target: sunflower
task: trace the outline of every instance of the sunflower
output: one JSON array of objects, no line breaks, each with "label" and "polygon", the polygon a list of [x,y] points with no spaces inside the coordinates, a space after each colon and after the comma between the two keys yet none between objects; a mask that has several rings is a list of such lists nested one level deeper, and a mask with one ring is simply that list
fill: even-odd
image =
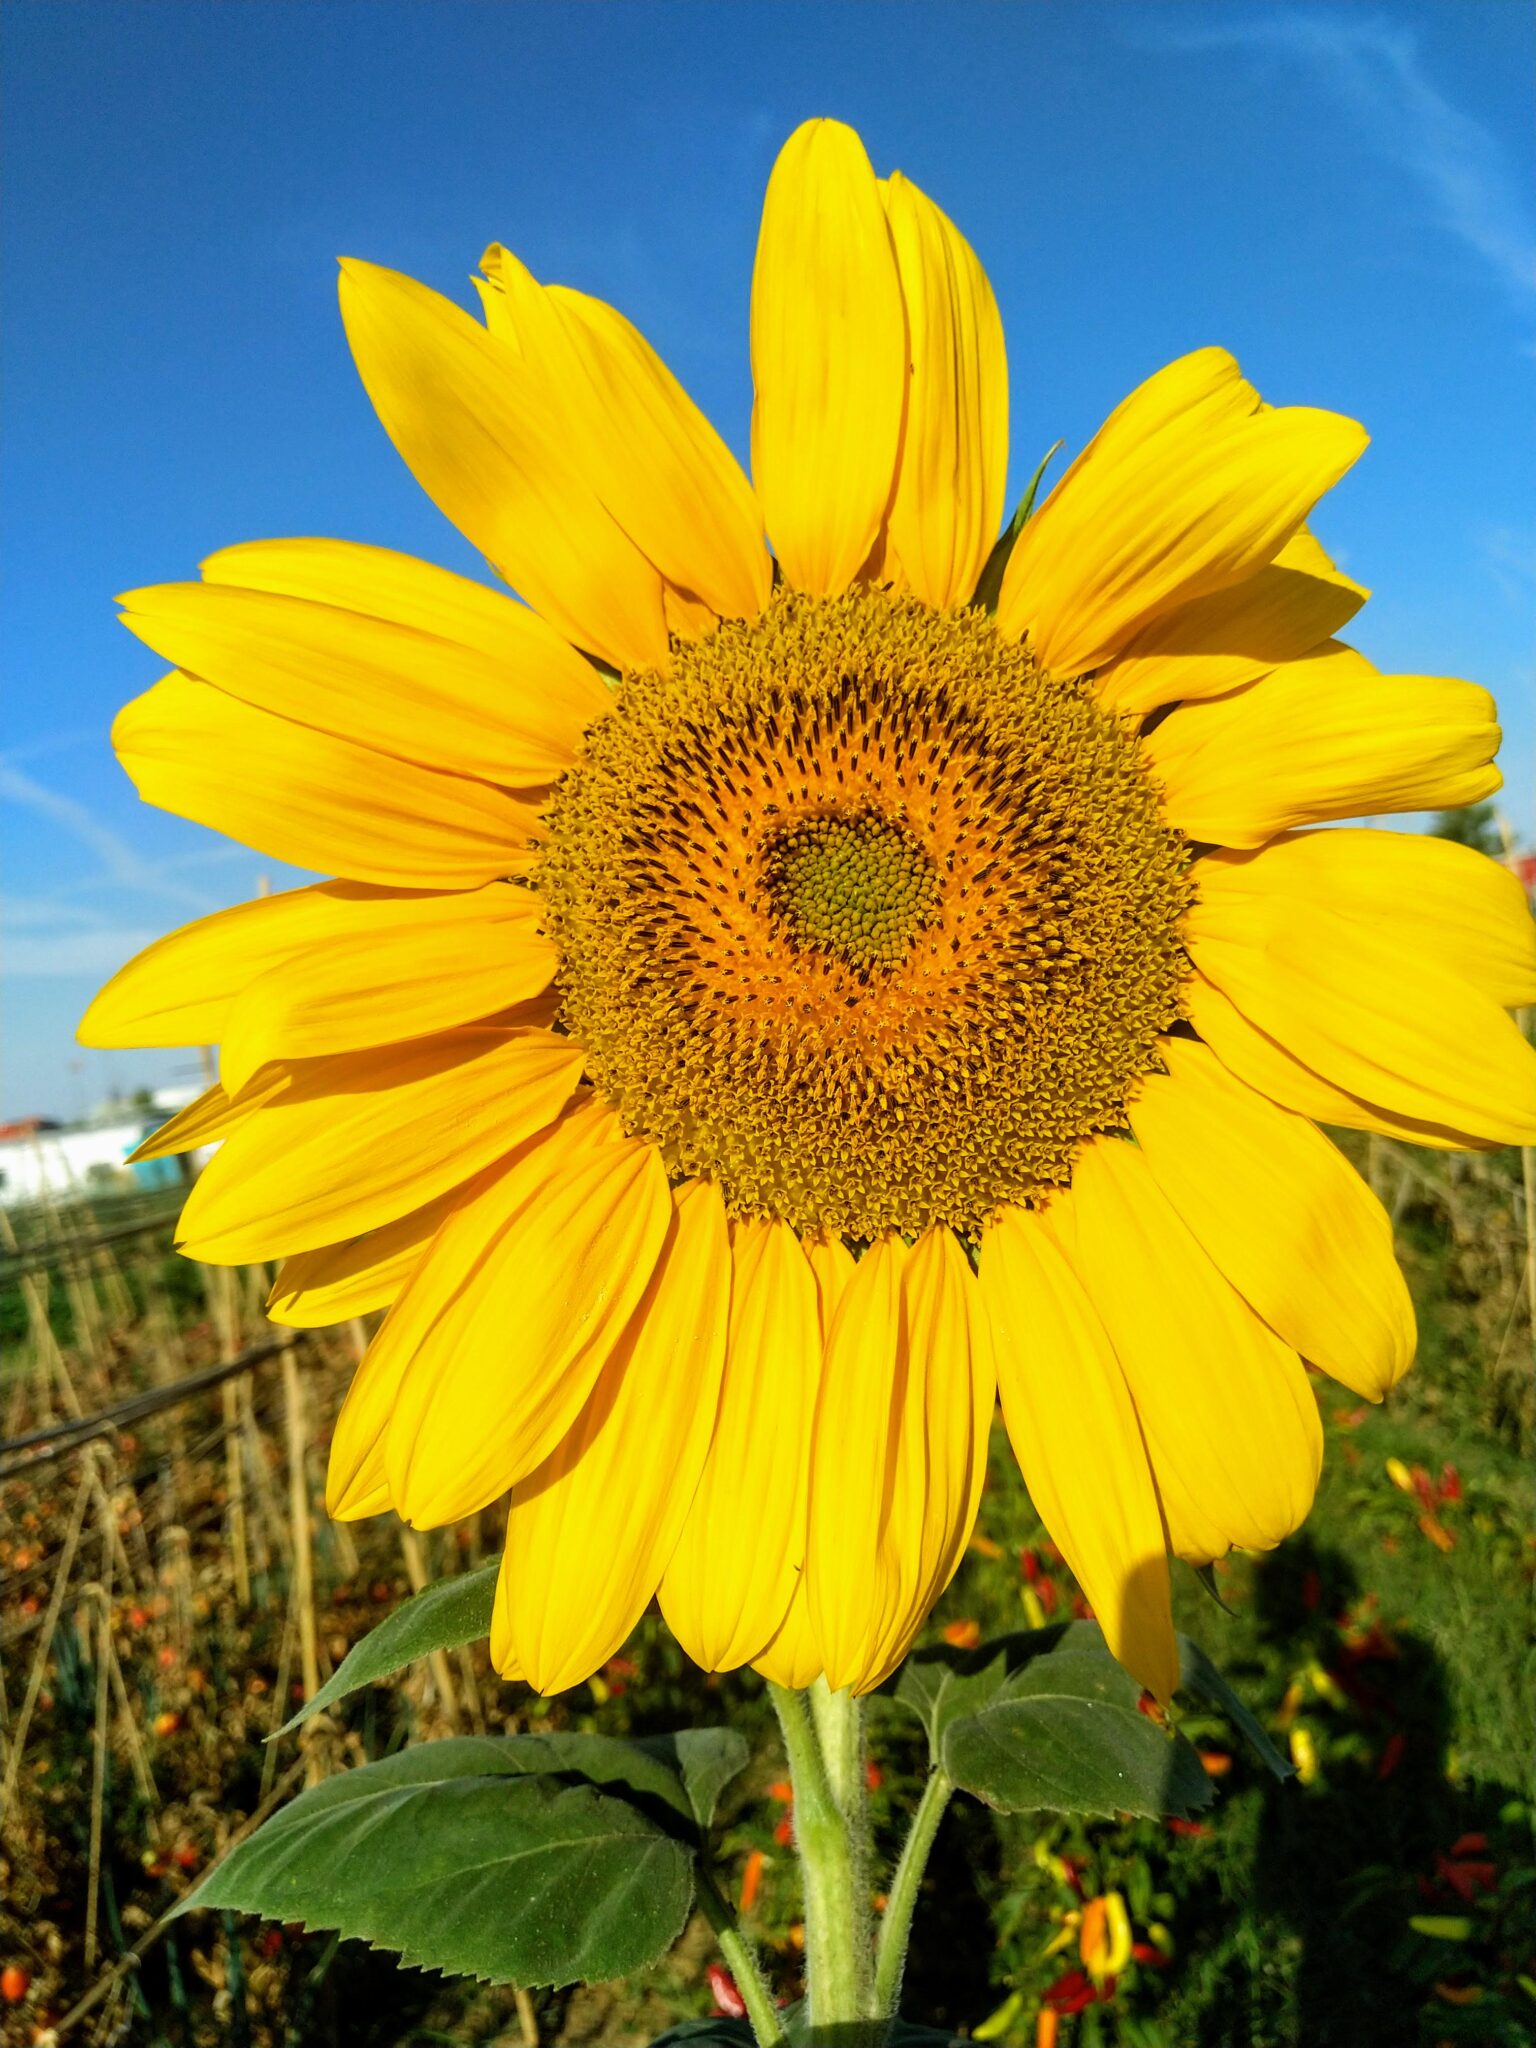
[{"label": "sunflower", "polygon": [[388,1309],[345,1402],[330,1455],[331,1512],[442,1525],[511,1493],[492,1654],[546,1693],[582,1680],[618,1648],[652,1598],[698,1664],[867,1691],[901,1659],[971,1537],[996,1395],[1031,1494],[1125,1666],[1163,1699],[1176,1683],[1168,1562],[1275,1545],[1306,1516],[1320,1465],[1315,1369],[1375,1401],[1409,1365],[1414,1322],[1383,1210],[1317,1121],[1457,1148],[1536,1139],[1536,1060],[1507,1011],[1536,997],[1536,946],[1515,878],[1461,845],[1324,822],[1474,801],[1498,786],[1493,704],[1470,682],[1380,673],[1336,637],[1365,598],[1304,524],[1367,441],[1337,414],[1264,404],[1227,352],[1205,347],[1156,372],[1113,412],[1033,516],[1002,535],[1009,407],[1001,321],[984,270],[952,222],[900,173],[880,180],[850,128],[818,119],[789,138],[769,179],[751,296],[752,480],[629,321],[491,247],[476,279],[484,323],[402,274],[344,262],[342,317],[368,396],[416,480],[521,599],[376,547],[311,539],[241,544],[210,557],[200,580],[127,595],[125,623],[175,669],[119,715],[113,739],[142,797],[333,879],[205,918],[143,952],[96,998],[80,1034],[90,1045],[220,1043],[221,1081],[150,1141],[148,1155],[218,1143],[182,1214],[181,1248],[213,1263],[282,1259],[270,1313],[301,1327]]}]

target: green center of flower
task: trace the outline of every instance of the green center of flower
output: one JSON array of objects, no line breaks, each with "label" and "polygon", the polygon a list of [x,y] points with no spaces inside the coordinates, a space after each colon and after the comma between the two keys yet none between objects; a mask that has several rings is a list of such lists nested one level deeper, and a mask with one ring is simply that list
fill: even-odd
[{"label": "green center of flower", "polygon": [[939,903],[940,883],[934,860],[903,821],[865,809],[810,818],[789,827],[770,840],[764,860],[766,892],[797,945],[830,953],[857,969],[900,962]]}]

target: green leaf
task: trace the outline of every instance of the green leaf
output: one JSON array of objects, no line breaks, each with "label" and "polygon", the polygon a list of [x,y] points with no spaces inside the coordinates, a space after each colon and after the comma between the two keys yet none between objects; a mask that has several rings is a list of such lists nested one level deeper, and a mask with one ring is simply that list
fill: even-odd
[{"label": "green leaf", "polygon": [[623,1794],[657,1826],[690,1842],[696,1814],[692,1798],[676,1767],[664,1756],[645,1744],[593,1732],[561,1731],[488,1738],[505,1757],[501,1770],[577,1778],[601,1789]]},{"label": "green leaf", "polygon": [[939,1765],[945,1732],[950,1722],[990,1704],[1004,1688],[1011,1672],[1023,1669],[1032,1659],[1052,1651],[1066,1633],[1066,1625],[1058,1624],[1039,1631],[1019,1632],[998,1638],[967,1652],[943,1644],[913,1652],[882,1690],[917,1715],[928,1734],[932,1762]]},{"label": "green leaf", "polygon": [[752,2048],[754,2038],[750,2024],[746,2020],[720,2015],[713,2015],[707,2019],[681,2022],[652,2039],[651,2048]]},{"label": "green leaf", "polygon": [[269,1739],[289,1733],[309,1717],[370,1682],[383,1679],[435,1649],[453,1647],[485,1637],[490,1629],[498,1564],[491,1564],[472,1573],[436,1582],[409,1599],[352,1648],[330,1680]]},{"label": "green leaf", "polygon": [[1262,1725],[1201,1647],[1185,1635],[1178,1638],[1181,1665],[1180,1690],[1192,1694],[1218,1709],[1232,1722],[1276,1778],[1283,1780],[1295,1775],[1293,1767],[1278,1750]]},{"label": "green leaf", "polygon": [[510,1742],[470,1737],[431,1743],[339,1775],[305,1792],[240,1844],[175,1911],[218,1906],[339,1932],[400,1953],[408,1964],[532,1987],[614,1978],[644,1967],[667,1949],[683,1928],[692,1898],[692,1851],[653,1823],[628,1800],[525,1771],[527,1755]]},{"label": "green leaf", "polygon": [[1047,452],[1038,465],[1014,514],[990,552],[984,565],[971,604],[989,612],[996,610],[1004,575],[1015,544],[1030,516],[1046,469],[1064,443],[1059,439]]},{"label": "green leaf", "polygon": [[1186,1816],[1209,1805],[1214,1790],[1190,1743],[1140,1712],[1141,1687],[1112,1659],[1097,1624],[1074,1623],[1057,1630],[1003,1639],[971,1653],[974,1668],[956,1673],[939,1691],[931,1709],[939,1763],[957,1785],[999,1810]]},{"label": "green leaf", "polygon": [[670,1734],[631,1739],[632,1745],[667,1764],[682,1781],[693,1817],[702,1835],[710,1829],[721,1790],[744,1769],[750,1754],[748,1744],[737,1730],[722,1727],[683,1730]]}]

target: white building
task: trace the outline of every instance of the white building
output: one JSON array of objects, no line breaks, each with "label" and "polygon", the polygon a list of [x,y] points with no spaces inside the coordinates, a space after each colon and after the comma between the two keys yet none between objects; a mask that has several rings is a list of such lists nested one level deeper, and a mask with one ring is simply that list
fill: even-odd
[{"label": "white building", "polygon": [[[180,1159],[172,1157],[128,1165],[128,1155],[197,1091],[171,1088],[155,1092],[152,1108],[122,1108],[116,1116],[83,1125],[60,1126],[38,1117],[0,1127],[0,1206],[8,1207],[41,1200],[59,1201],[89,1193],[175,1187],[185,1178]],[[206,1149],[194,1161],[196,1165],[207,1156]]]}]

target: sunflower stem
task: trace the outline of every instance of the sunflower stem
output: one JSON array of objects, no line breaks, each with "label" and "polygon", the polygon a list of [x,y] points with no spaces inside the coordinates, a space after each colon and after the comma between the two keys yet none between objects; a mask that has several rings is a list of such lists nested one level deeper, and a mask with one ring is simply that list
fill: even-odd
[{"label": "sunflower stem", "polygon": [[935,1769],[928,1778],[893,1877],[880,1932],[875,1964],[874,1999],[876,2013],[893,2018],[898,2006],[913,1917],[923,1874],[941,1821],[954,1787],[945,1772]]},{"label": "sunflower stem", "polygon": [[711,1875],[700,1865],[697,1878],[698,1902],[716,1937],[717,1944],[743,2002],[759,2048],[784,2048],[786,2038],[782,2021],[752,1945],[743,1936],[732,1910]]},{"label": "sunflower stem", "polygon": [[807,1995],[811,2040],[839,2048],[872,2048],[884,2037],[885,2025],[873,2017],[873,1941],[866,1868],[860,1868],[857,1844],[868,1842],[867,1791],[863,1777],[860,1708],[850,1695],[826,1692],[822,1699],[769,1685],[783,1736],[793,1785],[795,1838],[801,1865],[805,1916]]}]

